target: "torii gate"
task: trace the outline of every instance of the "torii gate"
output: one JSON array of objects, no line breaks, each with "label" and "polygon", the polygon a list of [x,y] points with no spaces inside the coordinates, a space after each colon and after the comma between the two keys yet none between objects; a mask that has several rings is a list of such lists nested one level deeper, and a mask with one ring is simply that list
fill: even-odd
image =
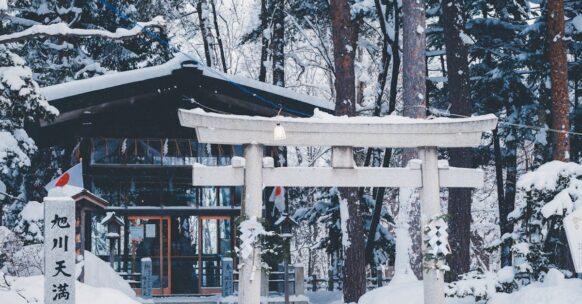
[{"label": "torii gate", "polygon": [[[310,118],[275,117],[271,118],[207,113],[200,109],[189,110],[179,109],[179,118],[182,126],[195,128],[199,142],[215,144],[244,145],[244,163],[215,167],[193,167],[193,186],[244,186],[243,210],[246,216],[260,218],[262,214],[262,192],[264,187],[275,186],[306,187],[421,187],[421,227],[426,227],[428,221],[441,214],[439,193],[440,187],[482,187],[484,174],[481,170],[462,168],[438,168],[437,147],[475,147],[480,144],[482,133],[494,129],[498,119],[493,115],[458,119],[440,118],[428,120],[399,117],[337,117],[329,115]],[[263,161],[264,145],[269,146],[332,146],[332,167],[274,167],[271,161]],[[386,168],[356,167],[353,158],[353,147],[367,147],[418,148],[421,161],[421,166],[402,168]],[[252,269],[253,265],[260,265],[260,249],[244,261],[239,277],[239,304],[260,304],[261,274]],[[444,286],[443,271],[430,268],[424,272],[424,303],[444,304]],[[286,137],[275,140],[273,130],[279,126],[284,126]],[[423,253],[427,253],[427,235],[423,233]]]}]

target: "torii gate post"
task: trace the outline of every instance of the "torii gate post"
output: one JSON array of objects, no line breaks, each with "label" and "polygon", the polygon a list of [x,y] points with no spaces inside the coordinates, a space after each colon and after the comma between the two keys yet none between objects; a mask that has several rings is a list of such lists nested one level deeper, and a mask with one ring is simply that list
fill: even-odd
[{"label": "torii gate post", "polygon": [[[440,202],[440,188],[438,166],[438,156],[436,147],[424,147],[419,149],[419,156],[422,162],[422,179],[421,202],[421,231],[426,226],[428,221],[441,213]],[[434,269],[429,269],[424,271],[423,281],[424,293],[424,303],[444,304],[445,300],[444,295],[444,272]],[[422,232],[422,252],[426,253],[426,236]]]},{"label": "torii gate post", "polygon": [[[462,168],[439,168],[437,147],[474,147],[480,144],[482,133],[494,129],[498,119],[493,115],[461,119],[441,119],[426,120],[397,117],[371,118],[367,117],[342,117],[324,116],[309,118],[269,118],[207,113],[200,109],[178,111],[181,126],[195,128],[197,137],[200,142],[216,144],[244,145],[245,162],[227,166],[213,167],[193,166],[193,186],[244,186],[243,210],[246,216],[260,218],[262,214],[262,191],[264,187],[276,186],[297,187],[412,187],[421,188],[421,230],[425,229],[429,221],[440,215],[440,187],[479,187],[483,185],[484,174],[481,170]],[[273,146],[332,146],[332,167],[273,167],[273,160],[263,161],[263,149],[264,145]],[[357,168],[354,163],[353,154],[353,147],[367,147],[418,148],[422,163],[420,167],[394,168]],[[260,264],[260,247],[244,261],[239,276],[239,304],[260,304],[261,273],[252,268]],[[427,266],[424,273],[424,304],[445,304],[443,271]],[[273,131],[278,124],[285,127],[286,139],[274,140]],[[429,240],[423,232],[423,254],[428,253],[426,244]]]},{"label": "torii gate post", "polygon": [[[249,218],[256,217],[258,220],[262,215],[262,194],[263,190],[262,171],[262,163],[264,147],[258,144],[249,144],[244,147],[245,168],[244,173],[245,188],[244,189],[243,213]],[[251,256],[242,262],[242,268],[239,274],[239,303],[260,303],[261,275],[261,254],[260,250],[254,250]]]}]

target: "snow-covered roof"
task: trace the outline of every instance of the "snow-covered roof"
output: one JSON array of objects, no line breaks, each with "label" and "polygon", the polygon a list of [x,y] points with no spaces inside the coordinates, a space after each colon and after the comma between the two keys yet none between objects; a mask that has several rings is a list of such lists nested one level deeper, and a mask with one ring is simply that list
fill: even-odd
[{"label": "snow-covered roof", "polygon": [[[198,63],[194,56],[179,53],[176,57],[165,63],[160,65],[122,72],[115,72],[87,79],[73,81],[56,85],[41,88],[40,92],[50,101],[62,99],[91,92],[123,85],[170,75],[175,71],[187,66],[194,67],[202,72],[203,76],[228,82],[237,86],[242,86],[257,90],[264,91],[283,97],[300,101],[313,106],[328,110],[333,110],[333,103],[323,99],[308,95],[299,93],[292,90],[258,81],[236,75],[230,75],[210,68]],[[244,88],[239,89],[244,92]]]},{"label": "snow-covered roof", "polygon": [[175,70],[181,68],[183,62],[188,59],[183,55],[181,55],[161,65],[121,72],[115,72],[87,79],[77,80],[55,85],[41,88],[39,92],[49,100],[56,100],[116,86],[155,78],[170,75]]}]

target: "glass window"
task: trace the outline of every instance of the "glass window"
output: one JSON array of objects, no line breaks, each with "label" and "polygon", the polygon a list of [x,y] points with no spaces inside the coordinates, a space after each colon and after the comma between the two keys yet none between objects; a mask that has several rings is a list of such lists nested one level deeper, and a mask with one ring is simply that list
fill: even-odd
[{"label": "glass window", "polygon": [[201,195],[200,206],[207,207],[212,207],[217,206],[217,192],[215,187],[202,187],[201,189],[200,187],[201,193]]},{"label": "glass window", "polygon": [[203,220],[203,230],[202,234],[203,240],[202,254],[218,254],[218,246],[217,242],[218,230],[218,220],[211,219],[213,220]]},{"label": "glass window", "polygon": [[221,187],[220,190],[220,206],[231,206],[232,204],[232,198],[231,194],[232,192],[232,188],[230,187]]}]

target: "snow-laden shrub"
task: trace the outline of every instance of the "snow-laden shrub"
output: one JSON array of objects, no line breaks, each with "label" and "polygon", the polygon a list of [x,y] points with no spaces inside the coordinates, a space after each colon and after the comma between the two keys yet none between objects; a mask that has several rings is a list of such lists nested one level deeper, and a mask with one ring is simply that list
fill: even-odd
[{"label": "snow-laden shrub", "polygon": [[[14,194],[20,191],[23,175],[31,164],[30,156],[38,150],[35,143],[25,130],[25,126],[29,124],[36,124],[40,120],[50,120],[58,115],[58,110],[50,105],[47,101],[39,92],[39,86],[33,78],[31,70],[23,59],[9,50],[6,46],[0,45],[0,179],[7,185],[9,193]],[[20,211],[22,204],[16,200],[7,204],[5,218],[7,225],[11,227],[15,221],[15,217]]]},{"label": "snow-laden shrub", "polygon": [[462,276],[460,280],[450,283],[445,286],[445,295],[448,297],[465,298],[469,297],[473,298],[475,302],[486,303],[496,292],[511,292],[517,288],[517,284],[515,280],[515,275],[513,267],[505,267],[496,272],[485,272],[480,270],[472,271]]},{"label": "snow-laden shrub", "polygon": [[43,268],[43,245],[41,244],[26,245],[22,238],[4,226],[0,226],[0,270],[5,273],[12,276],[29,276],[42,274]]},{"label": "snow-laden shrub", "polygon": [[24,207],[20,213],[18,217],[17,225],[14,229],[15,233],[21,237],[26,244],[39,244],[43,242],[44,217],[43,219],[44,211],[43,206],[41,203],[34,201],[29,201]]},{"label": "snow-laden shrub", "polygon": [[568,245],[563,226],[563,218],[578,208],[582,208],[582,165],[575,163],[569,163],[558,161],[554,161],[541,165],[537,170],[524,174],[517,183],[519,199],[516,208],[509,216],[509,220],[515,222],[513,234],[504,236],[513,239],[513,250],[514,266],[519,276],[537,280],[550,268],[555,268],[570,271],[572,267]]}]

